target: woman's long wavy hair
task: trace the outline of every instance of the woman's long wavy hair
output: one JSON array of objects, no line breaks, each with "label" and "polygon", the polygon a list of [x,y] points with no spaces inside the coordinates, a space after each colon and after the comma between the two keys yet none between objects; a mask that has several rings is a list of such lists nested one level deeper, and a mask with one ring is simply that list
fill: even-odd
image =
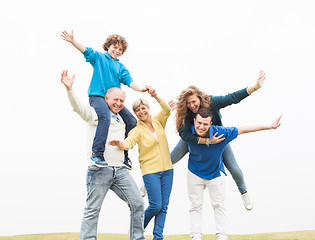
[{"label": "woman's long wavy hair", "polygon": [[176,127],[177,131],[182,127],[183,127],[185,123],[185,119],[187,115],[193,114],[193,113],[187,106],[187,98],[192,95],[196,95],[200,100],[200,107],[204,107],[209,108],[210,106],[210,99],[211,95],[205,93],[199,90],[196,86],[193,85],[183,90],[177,98],[177,108],[175,116],[176,118]]}]

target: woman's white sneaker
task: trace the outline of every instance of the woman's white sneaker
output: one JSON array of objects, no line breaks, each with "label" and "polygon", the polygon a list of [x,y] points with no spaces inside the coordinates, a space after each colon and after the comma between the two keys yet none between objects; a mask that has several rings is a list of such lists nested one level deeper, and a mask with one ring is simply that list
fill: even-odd
[{"label": "woman's white sneaker", "polygon": [[249,211],[252,210],[253,206],[252,202],[251,201],[248,193],[247,192],[241,195],[243,202],[244,207]]}]

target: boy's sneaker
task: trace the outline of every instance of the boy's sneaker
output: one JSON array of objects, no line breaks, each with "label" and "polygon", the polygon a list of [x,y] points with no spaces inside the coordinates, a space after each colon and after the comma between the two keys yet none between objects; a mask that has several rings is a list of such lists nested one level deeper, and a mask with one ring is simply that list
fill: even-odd
[{"label": "boy's sneaker", "polygon": [[108,167],[108,163],[105,161],[104,157],[99,155],[95,153],[92,153],[92,155],[90,159],[93,164],[99,167]]},{"label": "boy's sneaker", "polygon": [[130,159],[128,159],[130,158],[125,156],[123,163],[128,170],[131,170],[132,168],[132,163]]},{"label": "boy's sneaker", "polygon": [[143,182],[140,188],[140,192],[142,197],[145,197],[147,193],[147,191]]},{"label": "boy's sneaker", "polygon": [[248,193],[247,192],[241,195],[243,202],[244,207],[249,211],[253,208],[253,205],[251,201]]}]

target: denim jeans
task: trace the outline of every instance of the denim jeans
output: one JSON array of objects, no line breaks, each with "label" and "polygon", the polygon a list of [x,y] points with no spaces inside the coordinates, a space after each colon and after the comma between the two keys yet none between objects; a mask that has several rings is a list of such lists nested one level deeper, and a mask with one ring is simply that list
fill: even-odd
[{"label": "denim jeans", "polygon": [[[124,107],[119,113],[120,116],[122,117],[125,124],[125,138],[127,137],[129,132],[136,126],[137,122],[136,118],[132,115],[126,107]],[[125,158],[128,158],[128,152],[129,151],[125,150],[124,151]]]},{"label": "denim jeans", "polygon": [[130,112],[125,106],[119,113],[119,114],[123,119],[126,126],[125,137],[127,137],[129,132],[136,126],[137,122],[137,120]]},{"label": "denim jeans", "polygon": [[230,145],[229,143],[225,148],[222,157],[223,155],[223,162],[225,166],[229,171],[233,178],[238,188],[240,193],[243,194],[247,192],[247,188],[246,185],[242,171],[238,165],[235,158],[234,154]]},{"label": "denim jeans", "polygon": [[163,234],[164,227],[169,201],[171,191],[173,182],[173,169],[171,169],[166,171],[148,174],[143,176],[144,183],[147,190],[149,205],[147,209],[145,210],[144,227],[145,228],[153,217],[155,217],[153,233],[153,240],[157,240],[164,239]]},{"label": "denim jeans", "polygon": [[94,165],[88,167],[86,180],[87,186],[87,198],[81,227],[80,240],[97,240],[97,227],[99,215],[103,201],[109,188],[116,193],[119,198],[126,202],[130,210],[130,222],[129,239],[134,240],[145,240],[143,224],[144,216],[144,205],[143,200],[136,184],[126,168],[124,167],[114,167],[100,168]]},{"label": "denim jeans", "polygon": [[[222,157],[223,155],[223,162],[226,167],[231,174],[241,194],[245,193],[248,191],[247,190],[244,178],[242,171],[238,165],[237,163],[231,147],[229,143],[225,148]],[[177,163],[180,160],[185,156],[188,151],[188,146],[186,142],[184,140],[180,139],[180,140],[171,153],[171,159],[173,164]]]},{"label": "denim jeans", "polygon": [[90,104],[95,110],[97,114],[98,118],[98,124],[96,129],[95,136],[93,141],[92,150],[93,152],[98,154],[99,155],[103,155],[103,154],[105,150],[105,145],[108,134],[108,131],[111,119],[110,118],[110,111],[108,106],[104,98],[105,97],[97,96],[90,96],[89,99]]},{"label": "denim jeans", "polygon": [[[104,98],[105,97],[97,96],[93,96],[93,95],[89,97],[89,99],[90,105],[94,108],[97,114],[98,118],[98,123],[92,147],[92,151],[98,154],[98,155],[102,155],[103,154],[105,150],[105,146],[108,134],[108,131],[110,124],[111,119],[110,114],[110,110]],[[120,115],[123,119],[126,126],[126,129],[125,136],[127,136],[130,130],[135,127],[137,122],[136,118],[132,115],[126,107],[124,107],[119,113]]]},{"label": "denim jeans", "polygon": [[184,157],[188,152],[188,145],[184,140],[180,139],[180,140],[172,151],[171,154],[171,158],[172,164],[174,164],[176,163]]}]

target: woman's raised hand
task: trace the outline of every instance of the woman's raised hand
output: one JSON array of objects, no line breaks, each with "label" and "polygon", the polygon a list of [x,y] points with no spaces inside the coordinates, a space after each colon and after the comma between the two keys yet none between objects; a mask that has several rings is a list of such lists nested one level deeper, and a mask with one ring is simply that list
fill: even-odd
[{"label": "woman's raised hand", "polygon": [[156,90],[150,86],[147,86],[147,92],[152,96],[150,97],[154,97],[158,94],[156,94]]},{"label": "woman's raised hand", "polygon": [[264,82],[265,78],[266,80],[265,76],[265,72],[261,70],[259,74],[258,78],[255,85],[254,84],[254,89],[257,90],[259,89],[263,86]]}]

